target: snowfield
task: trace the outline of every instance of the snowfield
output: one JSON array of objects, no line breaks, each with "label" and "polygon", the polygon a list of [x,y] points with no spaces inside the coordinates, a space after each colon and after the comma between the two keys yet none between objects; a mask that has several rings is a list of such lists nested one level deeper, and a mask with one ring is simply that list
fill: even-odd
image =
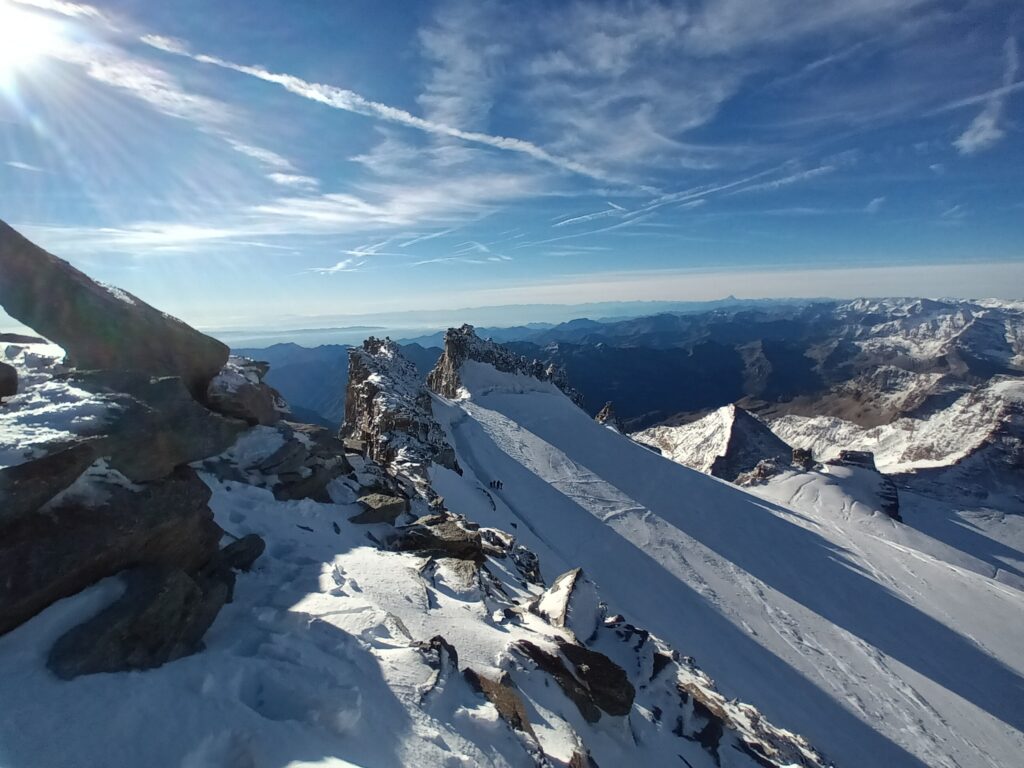
[{"label": "snowfield", "polygon": [[[446,428],[465,475],[436,470],[433,486],[454,506],[482,524],[515,529],[524,543],[539,554],[546,579],[555,577],[568,564],[581,565],[616,609],[695,658],[725,693],[751,702],[776,724],[803,734],[840,766],[1011,766],[1024,750],[1024,646],[1018,641],[1024,617],[1024,592],[997,579],[991,563],[872,511],[826,477],[805,489],[795,477],[758,496],[676,464],[595,423],[553,386],[472,362],[463,367],[464,396],[454,401],[435,399],[435,415]],[[487,488],[491,479],[503,480],[501,491]]]}]

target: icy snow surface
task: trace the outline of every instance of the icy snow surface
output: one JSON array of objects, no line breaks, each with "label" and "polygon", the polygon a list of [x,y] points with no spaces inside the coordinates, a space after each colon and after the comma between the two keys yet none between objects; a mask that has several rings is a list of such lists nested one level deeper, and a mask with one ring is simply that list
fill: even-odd
[{"label": "icy snow surface", "polygon": [[[757,705],[775,724],[802,734],[841,766],[1008,766],[1018,764],[1024,745],[1024,643],[1024,593],[994,578],[986,563],[867,509],[857,509],[824,477],[808,499],[801,496],[796,478],[761,498],[665,459],[594,422],[553,387],[502,375],[478,363],[463,367],[466,396],[454,402],[436,398],[435,415],[447,428],[465,475],[437,471],[435,489],[482,524],[515,529],[525,545],[538,552],[547,580],[557,576],[562,562],[581,566],[611,605],[684,652],[693,655],[724,692]],[[502,490],[483,491],[491,478],[503,481]]]}]

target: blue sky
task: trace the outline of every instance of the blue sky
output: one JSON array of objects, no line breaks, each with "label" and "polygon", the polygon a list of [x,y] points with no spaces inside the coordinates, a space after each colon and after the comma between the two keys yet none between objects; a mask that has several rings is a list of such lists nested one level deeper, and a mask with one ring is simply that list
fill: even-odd
[{"label": "blue sky", "polygon": [[172,3],[127,0],[89,5],[58,0],[0,0],[0,218],[95,276],[204,326],[246,326],[287,315],[327,316],[503,304],[756,296],[946,295],[1020,297],[1024,292],[1024,11],[1018,2],[879,0],[709,0],[705,2],[363,2],[359,0],[178,0]]}]

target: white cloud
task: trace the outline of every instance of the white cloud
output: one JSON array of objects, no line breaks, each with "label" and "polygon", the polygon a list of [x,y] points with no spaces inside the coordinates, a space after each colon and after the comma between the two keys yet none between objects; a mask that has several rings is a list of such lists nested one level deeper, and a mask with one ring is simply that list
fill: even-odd
[{"label": "white cloud", "polygon": [[865,212],[869,214],[874,214],[878,213],[886,202],[886,197],[880,196],[872,199],[865,207]]},{"label": "white cloud", "polygon": [[1011,37],[1006,40],[1004,47],[1005,64],[1003,78],[1003,92],[996,95],[991,95],[986,99],[984,108],[974,119],[968,127],[953,143],[961,154],[971,155],[990,148],[1000,141],[1005,135],[1005,131],[1000,125],[1005,101],[1010,89],[1015,86],[1014,80],[1019,69],[1019,58],[1016,40]]},{"label": "white cloud", "polygon": [[28,6],[74,18],[91,18],[103,21],[106,17],[98,9],[91,5],[69,2],[65,2],[61,0],[11,0],[22,5]]},{"label": "white cloud", "polygon": [[19,170],[38,173],[46,173],[45,169],[31,164],[19,161],[15,161],[4,161],[6,166]]},{"label": "white cloud", "polygon": [[275,183],[279,185],[292,188],[312,190],[319,188],[319,180],[312,177],[296,174],[275,172],[268,174],[268,178]]}]

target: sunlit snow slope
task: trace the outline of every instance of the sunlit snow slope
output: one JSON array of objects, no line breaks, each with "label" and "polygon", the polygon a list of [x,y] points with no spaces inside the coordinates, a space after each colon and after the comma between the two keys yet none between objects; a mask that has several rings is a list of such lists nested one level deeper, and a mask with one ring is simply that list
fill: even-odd
[{"label": "sunlit snow slope", "polygon": [[[754,703],[777,725],[802,733],[841,766],[1008,766],[1017,764],[1024,749],[1024,658],[1024,592],[944,558],[941,544],[908,544],[901,525],[876,515],[853,515],[828,497],[802,502],[798,512],[672,462],[595,423],[554,386],[470,360],[461,367],[461,395],[454,400],[435,398],[434,415],[445,427],[465,475],[434,467],[434,488],[478,523],[514,529],[524,544],[538,553],[548,581],[575,564],[583,567],[617,611],[695,657],[724,693]],[[490,489],[490,481],[502,480],[503,488]]]}]

